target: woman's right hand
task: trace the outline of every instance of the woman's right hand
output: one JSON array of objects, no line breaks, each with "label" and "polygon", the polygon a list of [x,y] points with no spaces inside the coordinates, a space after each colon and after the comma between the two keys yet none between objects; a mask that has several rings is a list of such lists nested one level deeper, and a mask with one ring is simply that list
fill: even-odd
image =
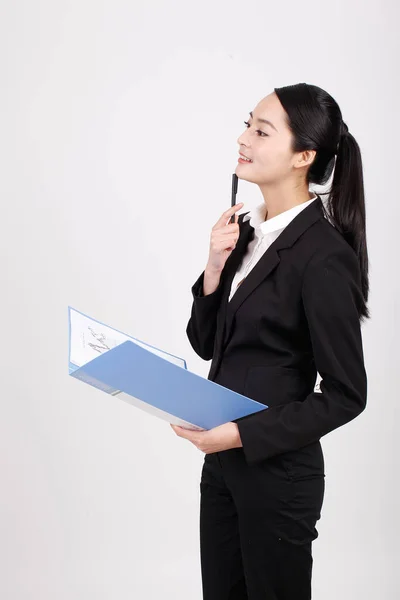
[{"label": "woman's right hand", "polygon": [[[210,272],[221,273],[229,256],[235,247],[239,236],[239,228],[237,212],[243,207],[243,203],[239,203],[224,212],[212,229],[210,239],[210,246],[208,262],[206,269]],[[229,223],[229,221],[232,215],[235,215],[235,223]]]}]

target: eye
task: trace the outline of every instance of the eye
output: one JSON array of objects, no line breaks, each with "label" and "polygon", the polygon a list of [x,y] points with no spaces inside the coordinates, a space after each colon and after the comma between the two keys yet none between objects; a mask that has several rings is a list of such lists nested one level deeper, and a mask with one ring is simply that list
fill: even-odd
[{"label": "eye", "polygon": [[[261,138],[263,136],[268,137],[268,134],[265,133],[260,130],[256,130],[256,133],[259,133]],[[251,124],[247,121],[244,122],[247,127],[251,126],[249,125]]]}]

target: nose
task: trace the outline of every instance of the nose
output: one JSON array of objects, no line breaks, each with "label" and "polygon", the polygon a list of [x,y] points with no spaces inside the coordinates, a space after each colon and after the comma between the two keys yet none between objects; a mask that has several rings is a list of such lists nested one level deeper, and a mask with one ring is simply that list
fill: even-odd
[{"label": "nose", "polygon": [[241,134],[237,139],[237,144],[238,142],[239,146],[244,146],[248,147],[249,145],[248,141],[247,140],[247,130]]}]

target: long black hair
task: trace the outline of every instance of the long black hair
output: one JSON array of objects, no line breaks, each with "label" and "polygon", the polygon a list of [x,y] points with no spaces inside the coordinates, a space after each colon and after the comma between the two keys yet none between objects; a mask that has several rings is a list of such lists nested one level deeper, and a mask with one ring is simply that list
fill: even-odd
[{"label": "long black hair", "polygon": [[328,217],[356,253],[360,265],[363,302],[359,311],[361,319],[371,317],[367,306],[369,287],[365,205],[362,160],[359,145],[343,121],[341,110],[332,96],[319,87],[303,83],[273,89],[287,114],[288,125],[293,135],[293,152],[315,149],[317,153],[307,173],[307,184],[324,185],[329,179],[334,168],[334,174],[325,209]]}]

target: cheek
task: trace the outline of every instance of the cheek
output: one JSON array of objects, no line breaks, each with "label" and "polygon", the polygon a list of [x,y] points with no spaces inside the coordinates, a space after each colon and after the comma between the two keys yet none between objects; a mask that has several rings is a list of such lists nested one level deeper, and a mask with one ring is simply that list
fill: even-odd
[{"label": "cheek", "polygon": [[276,143],[273,148],[270,156],[272,163],[275,167],[281,171],[285,172],[291,169],[291,165],[292,155],[287,146],[287,144],[281,143]]},{"label": "cheek", "polygon": [[289,161],[286,150],[280,146],[282,145],[276,144],[270,144],[268,147],[264,148],[260,156],[260,163],[263,167],[269,171],[286,170]]},{"label": "cheek", "polygon": [[268,148],[264,148],[257,157],[257,171],[252,173],[255,182],[275,181],[286,177],[291,171],[290,157],[287,152],[286,148],[282,148],[279,144],[271,144]]}]

